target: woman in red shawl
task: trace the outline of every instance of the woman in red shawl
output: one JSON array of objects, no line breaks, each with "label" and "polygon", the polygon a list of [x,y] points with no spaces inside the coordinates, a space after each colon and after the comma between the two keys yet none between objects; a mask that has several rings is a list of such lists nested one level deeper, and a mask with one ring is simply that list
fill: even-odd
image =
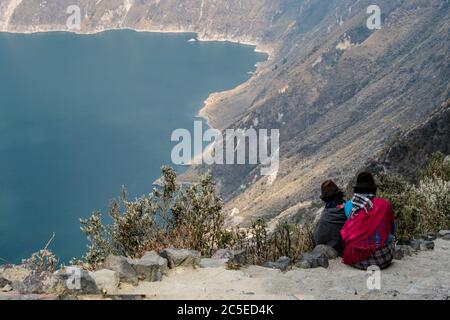
[{"label": "woman in red shawl", "polygon": [[364,172],[358,176],[352,200],[347,202],[345,206],[345,212],[348,219],[341,232],[344,248],[344,263],[366,271],[368,267],[376,266],[382,269],[387,268],[392,262],[395,250],[394,236],[395,230],[395,218],[390,204],[387,200],[376,197],[377,187],[373,177],[370,173]]}]

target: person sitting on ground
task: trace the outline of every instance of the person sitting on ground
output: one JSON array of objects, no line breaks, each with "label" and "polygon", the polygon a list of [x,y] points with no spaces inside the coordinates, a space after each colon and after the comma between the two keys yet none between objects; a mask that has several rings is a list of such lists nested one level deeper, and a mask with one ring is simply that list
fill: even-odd
[{"label": "person sitting on ground", "polygon": [[344,192],[331,180],[327,180],[322,185],[321,189],[322,193],[321,198],[325,203],[325,208],[314,233],[313,241],[315,245],[327,245],[334,248],[340,256],[342,256],[343,250],[341,234],[340,233],[342,228],[347,221],[344,210]]},{"label": "person sitting on ground", "polygon": [[348,220],[341,231],[344,247],[344,263],[359,269],[366,270],[370,267],[375,266],[385,270],[392,262],[395,250],[394,236],[395,230],[395,217],[390,202],[384,199],[376,197],[377,191],[377,186],[371,173],[364,172],[358,175],[356,184],[354,186],[354,195],[351,201],[346,202],[345,207],[345,213]]}]

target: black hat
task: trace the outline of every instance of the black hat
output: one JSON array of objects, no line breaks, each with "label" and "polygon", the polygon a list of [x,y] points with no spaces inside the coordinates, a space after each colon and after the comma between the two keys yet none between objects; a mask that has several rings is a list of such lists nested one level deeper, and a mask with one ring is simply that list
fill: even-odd
[{"label": "black hat", "polygon": [[368,191],[372,192],[376,191],[377,187],[378,187],[376,183],[372,174],[367,172],[363,172],[358,175],[356,183],[354,186],[354,189],[362,191]]},{"label": "black hat", "polygon": [[344,194],[342,190],[331,180],[327,180],[322,184],[321,189],[322,194],[320,198],[325,201],[325,200],[330,199],[341,197],[343,197]]}]

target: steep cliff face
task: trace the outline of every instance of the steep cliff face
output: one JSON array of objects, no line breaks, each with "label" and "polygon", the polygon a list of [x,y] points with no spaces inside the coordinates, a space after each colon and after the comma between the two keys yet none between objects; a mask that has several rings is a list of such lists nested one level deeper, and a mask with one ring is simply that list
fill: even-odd
[{"label": "steep cliff face", "polygon": [[[284,47],[280,54],[287,62],[268,76],[269,80],[261,86],[260,94],[250,109],[238,122],[241,127],[250,127],[257,118],[258,128],[281,128],[281,168],[276,182],[270,185],[267,178],[258,176],[259,168],[249,167],[232,168],[224,167],[216,168],[218,176],[227,177],[224,184],[225,194],[229,196],[229,209],[236,208],[252,217],[256,215],[273,216],[288,211],[299,202],[318,196],[320,183],[330,177],[342,184],[349,180],[368,158],[377,153],[393,134],[404,128],[423,120],[444,101],[449,98],[449,5],[444,2],[415,1],[399,2],[386,1],[379,4],[385,9],[383,30],[369,32],[364,27],[366,17],[363,3],[346,10],[337,4],[310,28],[303,29],[300,24],[314,14],[306,11],[305,16],[300,16],[296,31],[292,31],[288,47]],[[345,13],[342,18],[343,23],[334,23],[336,8]]]},{"label": "steep cliff face", "polygon": [[221,166],[195,168],[195,172],[211,169],[218,180],[230,213],[235,207],[234,222],[246,222],[258,216],[271,217],[294,210],[299,203],[317,196],[320,182],[330,177],[342,183],[354,175],[355,170],[380,151],[388,140],[399,130],[422,121],[449,98],[450,4],[444,0],[376,1],[382,11],[382,30],[370,30],[366,27],[367,9],[373,2],[366,0],[187,0],[46,0],[0,0],[0,30],[22,32],[56,30],[66,30],[67,7],[74,4],[79,5],[82,12],[82,32],[92,32],[114,28],[131,28],[154,31],[196,31],[204,38],[225,39],[254,43],[271,52],[271,59],[261,66],[250,81],[231,91],[212,95],[202,113],[215,128],[233,128],[280,129],[280,171],[274,182],[261,175],[259,166]]},{"label": "steep cliff face", "polygon": [[450,155],[450,100],[448,100],[427,119],[403,132],[396,136],[391,143],[387,144],[384,150],[373,160],[369,161],[366,167],[370,170],[375,172],[382,171],[390,172],[404,177],[411,182],[415,182],[417,178],[417,173],[424,168],[433,153],[440,152],[446,155]]},{"label": "steep cliff face", "polygon": [[[156,31],[196,31],[207,37],[224,37],[230,39],[247,39],[253,41],[260,41],[267,36],[267,27],[273,24],[273,15],[279,8],[281,0],[231,0],[227,1],[199,0],[170,1],[150,0],[56,0],[45,1],[29,0],[1,0],[2,24],[3,30],[22,32],[54,30],[65,30],[68,16],[67,11],[68,6],[77,5],[81,10],[81,32],[94,32],[106,29],[125,28],[131,28]],[[10,19],[3,19],[6,15]]]}]

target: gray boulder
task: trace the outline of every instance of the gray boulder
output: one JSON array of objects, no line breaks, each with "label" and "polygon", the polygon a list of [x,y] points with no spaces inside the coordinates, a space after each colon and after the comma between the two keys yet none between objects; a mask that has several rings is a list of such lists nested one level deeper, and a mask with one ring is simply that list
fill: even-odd
[{"label": "gray boulder", "polygon": [[312,252],[315,253],[324,255],[330,260],[336,259],[338,256],[338,252],[333,248],[329,246],[325,245],[317,245]]},{"label": "gray boulder", "polygon": [[439,231],[439,236],[445,240],[450,240],[450,230],[443,230]]},{"label": "gray boulder", "polygon": [[7,285],[11,285],[11,281],[7,280],[7,279],[2,277],[1,275],[0,278],[0,288],[2,288],[6,286]]},{"label": "gray boulder", "polygon": [[405,256],[404,253],[399,246],[396,246],[394,254],[394,259],[397,260],[402,260],[404,257]]},{"label": "gray boulder", "polygon": [[136,285],[138,284],[138,277],[136,272],[134,268],[128,262],[125,257],[111,255],[107,257],[102,266],[103,268],[114,271],[118,273],[120,278],[120,281],[131,284]]},{"label": "gray boulder", "polygon": [[168,266],[168,261],[164,258],[158,255],[155,251],[151,251],[146,253],[141,259],[128,259],[128,263],[132,266],[136,273],[139,279],[151,282],[161,281],[163,276],[167,272]]},{"label": "gray boulder", "polygon": [[420,243],[420,250],[424,251],[433,250],[434,250],[435,246],[435,243],[433,241],[423,240]]},{"label": "gray boulder", "polygon": [[406,256],[410,256],[413,254],[413,250],[411,246],[405,245],[396,245],[395,250],[394,259],[397,260],[401,260]]},{"label": "gray boulder", "polygon": [[296,265],[300,268],[305,269],[317,268],[319,267],[328,268],[329,264],[329,260],[326,255],[322,253],[312,252],[308,252],[303,255],[299,260]]},{"label": "gray boulder", "polygon": [[278,269],[282,271],[287,271],[291,263],[291,259],[289,257],[285,257],[285,256],[280,258],[275,262],[266,262],[263,266],[267,268],[276,269]]},{"label": "gray boulder", "polygon": [[423,240],[431,241],[435,241],[437,239],[437,235],[435,234],[430,233],[430,234],[427,235],[423,237]]},{"label": "gray boulder", "polygon": [[421,246],[421,241],[419,240],[413,239],[411,239],[403,244],[408,245],[415,251],[419,251]]},{"label": "gray boulder", "polygon": [[189,267],[187,266],[194,267],[200,264],[201,255],[198,251],[183,249],[175,249],[171,248],[162,250],[160,254],[163,258],[167,259],[169,268],[173,269],[174,268],[182,266]]},{"label": "gray boulder", "polygon": [[21,294],[40,294],[44,293],[44,285],[41,279],[34,275],[29,275],[22,281],[13,281],[11,285],[14,291],[18,292]]},{"label": "gray boulder", "polygon": [[9,284],[6,285],[0,288],[0,292],[8,292],[13,291],[13,287]]},{"label": "gray boulder", "polygon": [[412,249],[413,247],[413,250],[418,251],[420,250],[420,240],[412,239],[409,241],[409,245]]},{"label": "gray boulder", "polygon": [[218,259],[208,258],[204,258],[200,260],[199,266],[202,268],[221,268],[225,267],[229,259]]},{"label": "gray boulder", "polygon": [[236,250],[232,251],[232,258],[228,261],[235,264],[244,265],[247,263],[247,254],[246,250]]},{"label": "gray boulder", "polygon": [[59,281],[59,285],[62,285],[68,294],[98,294],[99,290],[97,286],[95,281],[89,273],[81,268],[76,266],[74,267],[68,267],[64,269],[56,271],[54,275]]},{"label": "gray boulder", "polygon": [[91,274],[89,275],[93,278],[98,289],[105,293],[111,294],[116,293],[120,283],[120,278],[119,273],[111,270],[105,269],[97,271],[89,273]]},{"label": "gray boulder", "polygon": [[231,250],[227,249],[220,249],[216,251],[212,257],[212,259],[216,259],[220,260],[225,259],[229,260],[230,259],[233,257],[233,253]]}]

